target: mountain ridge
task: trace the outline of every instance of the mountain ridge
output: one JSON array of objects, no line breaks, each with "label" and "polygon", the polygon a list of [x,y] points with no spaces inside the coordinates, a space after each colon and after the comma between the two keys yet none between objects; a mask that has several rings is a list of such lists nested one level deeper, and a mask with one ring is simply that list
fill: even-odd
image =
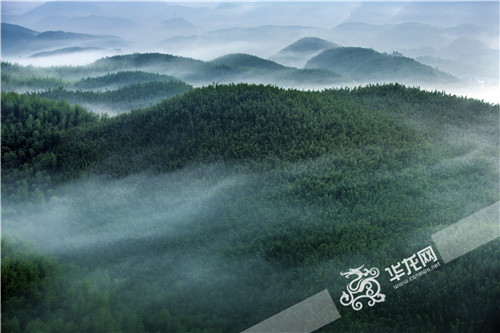
[{"label": "mountain ridge", "polygon": [[323,51],[319,54],[308,61],[305,68],[318,68],[329,69],[337,72],[358,82],[367,83],[396,81],[402,83],[411,84],[426,83],[424,84],[437,83],[459,83],[458,79],[449,74],[445,73],[426,65],[424,65],[413,59],[402,56],[393,56],[386,54],[380,53],[372,49],[357,47],[341,47]]}]

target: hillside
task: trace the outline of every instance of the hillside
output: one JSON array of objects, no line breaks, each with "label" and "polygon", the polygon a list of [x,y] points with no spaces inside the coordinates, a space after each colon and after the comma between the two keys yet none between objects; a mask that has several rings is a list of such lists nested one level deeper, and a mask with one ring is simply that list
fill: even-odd
[{"label": "hillside", "polygon": [[372,49],[352,47],[343,47],[326,50],[309,60],[306,65],[307,68],[317,68],[328,69],[339,73],[344,76],[361,83],[376,82],[397,82],[409,84],[430,84],[455,83],[459,80],[450,75],[418,62],[410,58],[379,53]]},{"label": "hillside", "polygon": [[64,100],[70,103],[83,105],[96,112],[112,114],[121,113],[134,109],[149,106],[162,100],[168,98],[181,94],[192,89],[193,87],[181,81],[171,81],[151,81],[144,83],[129,84],[121,87],[113,87],[117,90],[96,91],[68,90],[62,88],[54,89],[50,89],[46,91],[37,93],[39,96],[59,100]]},{"label": "hillside", "polygon": [[11,41],[27,39],[31,38],[39,34],[39,32],[23,27],[18,25],[6,23],[2,23],[1,25],[2,41]]},{"label": "hillside", "polygon": [[415,85],[430,85],[434,88],[458,82],[456,78],[409,58],[379,53],[371,49],[340,47],[323,51],[308,61],[305,69],[284,66],[272,61],[247,54],[229,54],[207,62],[190,58],[160,53],[138,53],[102,58],[86,66],[35,68],[36,67],[16,68],[15,73],[11,73],[12,67],[5,66],[8,76],[36,77],[39,81],[51,78],[76,81],[91,76],[99,76],[118,71],[138,71],[156,73],[177,78],[191,85],[198,86],[214,83],[249,83],[278,85],[282,87],[303,88],[320,88],[374,82],[397,82]]},{"label": "hillside", "polygon": [[2,54],[7,55],[14,54],[18,48],[22,48],[24,44],[32,40],[39,32],[17,25],[5,23],[2,22],[1,27],[1,38]]},{"label": "hillside", "polygon": [[272,60],[285,65],[301,68],[303,67],[307,60],[316,55],[320,52],[327,49],[338,47],[338,45],[329,41],[320,38],[314,37],[305,37],[298,40],[284,48],[270,58]]},{"label": "hillside", "polygon": [[[35,79],[40,83],[48,79],[79,81],[88,77],[100,76],[119,71],[136,71],[161,74],[174,77],[192,85],[205,85],[215,83],[235,83],[242,82],[249,83],[272,84],[288,87],[306,88],[331,86],[344,84],[352,82],[329,70],[317,69],[299,69],[286,67],[271,61],[247,54],[230,54],[208,62],[190,58],[158,53],[134,53],[136,54],[121,55],[103,58],[85,66],[64,66],[41,68],[30,66],[25,67],[2,62],[2,68],[10,78],[7,91],[12,90],[18,91],[26,85],[21,81]],[[17,83],[12,87],[13,79],[17,79]],[[53,88],[52,83],[51,85],[45,88]],[[40,89],[44,88],[42,83]]]},{"label": "hillside", "polygon": [[334,43],[315,37],[305,37],[298,40],[280,51],[286,53],[300,53],[304,52],[306,53],[319,51],[336,47],[338,47],[338,45]]},{"label": "hillside", "polygon": [[[2,91],[37,91],[62,87],[67,89],[100,90],[104,89],[111,90],[133,84],[152,82],[166,82],[179,80],[176,77],[148,72],[136,71],[123,71],[111,72],[95,70],[83,67],[62,67],[49,69],[30,66],[22,66],[10,63],[2,62],[1,66],[2,72]],[[103,72],[108,74],[101,75]]]},{"label": "hillside", "polygon": [[57,55],[67,55],[84,52],[89,51],[103,50],[101,49],[103,48],[89,47],[66,47],[68,48],[55,49],[57,50],[38,52],[33,54],[28,57],[32,58],[43,57],[47,57]]},{"label": "hillside", "polygon": [[[2,62],[2,91],[31,92],[43,97],[64,100],[82,105],[92,111],[100,113],[116,114],[151,105],[159,101],[191,90],[192,86],[172,76],[140,71],[121,71],[100,75],[107,72],[83,67],[63,67],[46,69],[29,66],[25,67]],[[75,81],[69,81],[72,77]]]},{"label": "hillside", "polygon": [[259,71],[262,70],[272,70],[270,71],[281,70],[285,68],[285,67],[274,62],[251,55],[247,54],[230,54],[218,58],[211,61],[211,63],[222,65],[234,66],[243,67],[250,69]]},{"label": "hillside", "polygon": [[272,61],[246,54],[232,54],[213,59],[210,63],[222,66],[229,72],[233,72],[220,82],[242,82],[268,84],[275,84],[284,87],[294,87],[298,88],[321,87],[341,84],[349,82],[340,75],[332,71],[320,69],[298,69],[284,66]]},{"label": "hillside", "polygon": [[102,76],[88,77],[72,84],[73,87],[84,89],[114,89],[133,84],[140,84],[150,82],[168,82],[177,80],[175,77],[153,73],[137,71],[122,71],[118,72],[110,73]]},{"label": "hillside", "polygon": [[[32,95],[2,94],[2,291],[2,330],[74,331],[153,332],[167,328],[171,332],[239,332],[326,287],[337,300],[346,284],[334,276],[358,262],[386,268],[405,255],[428,245],[430,234],[500,199],[498,195],[498,105],[392,84],[349,89],[308,92],[253,85],[215,85],[196,89],[145,109],[104,118],[78,107]],[[498,259],[498,248],[491,243],[395,292],[389,283],[382,284],[389,301],[361,315],[343,309],[343,319],[324,327],[320,332],[399,331],[424,329],[430,331],[466,330],[487,332],[495,326],[498,283],[489,261]],[[37,256],[15,236],[17,232],[45,253]],[[459,307],[453,305],[455,299],[462,299]],[[474,279],[467,273],[474,266]],[[445,292],[431,293],[437,287]]]}]

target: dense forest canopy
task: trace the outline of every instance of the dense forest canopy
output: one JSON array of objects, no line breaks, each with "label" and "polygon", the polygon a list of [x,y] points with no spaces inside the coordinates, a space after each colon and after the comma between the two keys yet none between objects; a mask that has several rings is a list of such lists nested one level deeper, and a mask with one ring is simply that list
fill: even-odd
[{"label": "dense forest canopy", "polygon": [[[271,318],[285,318],[285,327],[274,331],[353,332],[500,333],[500,231],[495,223],[500,219],[499,1],[424,1],[216,2],[122,1],[2,1],[1,46],[1,331],[16,333],[68,332],[101,333],[227,333],[248,331]],[[356,294],[360,303],[345,298]]]},{"label": "dense forest canopy", "polygon": [[[365,263],[382,269],[429,244],[431,234],[499,200],[498,159],[499,107],[481,101],[392,84],[319,91],[301,91],[261,85],[212,85],[190,90],[149,107],[111,116],[94,114],[79,106],[33,94],[2,93],[2,287],[2,330],[14,332],[56,331],[131,332],[239,332],[327,287],[336,304],[346,283],[338,273]],[[319,332],[479,331],[492,333],[499,324],[496,305],[499,294],[500,254],[497,240],[396,291],[388,284],[383,285],[388,301],[369,310],[357,312],[342,309],[342,319],[324,327]],[[142,79],[150,74],[118,72],[112,75]],[[163,76],[154,78],[155,85],[177,83]],[[106,83],[107,76],[78,82]]]}]

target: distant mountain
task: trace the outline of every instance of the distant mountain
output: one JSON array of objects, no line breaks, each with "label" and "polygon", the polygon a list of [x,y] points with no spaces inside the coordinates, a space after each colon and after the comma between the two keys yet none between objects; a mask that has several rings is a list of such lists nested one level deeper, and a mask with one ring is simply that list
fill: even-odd
[{"label": "distant mountain", "polygon": [[413,1],[401,5],[400,9],[393,14],[392,19],[395,22],[418,22],[448,27],[458,25],[464,22],[481,25],[498,26],[498,16],[499,6],[498,1],[458,1],[451,3],[444,1]]},{"label": "distant mountain", "polygon": [[314,35],[319,29],[311,27],[297,26],[287,26],[265,25],[261,26],[244,28],[236,27],[238,28],[231,28],[216,30],[209,33],[207,35],[213,38],[222,38],[228,40],[244,40],[246,41],[261,40],[265,35],[266,39],[283,40],[290,40],[290,43],[296,40],[297,36],[304,37]]},{"label": "distant mountain", "polygon": [[34,37],[35,40],[47,42],[56,41],[80,40],[85,40],[105,38],[109,38],[109,36],[92,36],[94,35],[76,33],[60,31],[47,31],[39,34]]},{"label": "distant mountain", "polygon": [[194,36],[204,30],[203,29],[194,25],[194,24],[189,21],[182,18],[177,17],[159,22],[154,30],[157,30],[158,34],[158,40],[163,43],[166,37],[175,38],[190,36]]},{"label": "distant mountain", "polygon": [[439,48],[441,47],[450,41],[450,35],[443,29],[434,25],[410,22],[400,24],[384,26],[383,30],[378,32],[375,38],[381,44],[384,42],[392,48],[390,49],[398,49],[400,50],[408,48],[417,48],[425,45],[426,47]]},{"label": "distant mountain", "polygon": [[17,25],[5,23],[1,23],[1,37],[2,55],[10,54],[21,48],[28,42],[32,40],[39,32]]},{"label": "distant mountain", "polygon": [[253,55],[245,54],[230,54],[218,58],[211,61],[211,63],[222,65],[235,66],[242,67],[254,70],[280,70],[285,69],[285,67],[272,61],[266,60]]},{"label": "distant mountain", "polygon": [[2,40],[7,39],[21,39],[30,38],[35,36],[39,34],[39,32],[23,27],[18,25],[6,23],[1,23],[1,32]]},{"label": "distant mountain", "polygon": [[303,67],[307,60],[313,56],[324,50],[332,48],[338,47],[338,45],[329,41],[316,37],[304,37],[291,44],[280,51],[269,59],[288,66],[299,67]]},{"label": "distant mountain", "polygon": [[[370,47],[389,52],[395,50],[422,50],[420,54],[415,54],[415,56],[423,56],[427,55],[436,56],[442,56],[441,51],[446,48],[448,44],[458,38],[465,37],[479,41],[487,45],[498,48],[498,28],[473,24],[463,24],[444,28],[440,26],[425,23],[411,22],[407,22],[395,24],[370,24],[362,22],[349,22],[338,25],[331,29],[330,39],[334,40],[341,44],[352,46]],[[429,54],[431,50],[434,54]]]},{"label": "distant mountain", "polygon": [[191,79],[191,82],[204,79],[207,76],[214,78],[218,75],[216,66],[211,66],[200,60],[160,53],[133,53],[135,54],[119,55],[99,59],[88,67],[97,70],[102,70],[103,72],[116,71],[123,71],[138,70],[171,75],[180,78],[184,80]]},{"label": "distant mountain", "polygon": [[25,28],[21,26],[6,23],[2,23],[2,56],[28,56],[34,53],[45,52],[51,52],[55,49],[80,48],[105,48],[123,46],[124,42],[118,37],[106,35],[98,35],[84,34],[61,31],[51,31],[39,32]]},{"label": "distant mountain", "polygon": [[28,17],[38,17],[54,15],[54,13],[61,15],[73,16],[78,14],[87,16],[92,15],[97,15],[100,9],[97,3],[89,2],[76,1],[74,2],[49,2],[43,3],[31,10],[19,16]]},{"label": "distant mountain", "polygon": [[438,47],[444,45],[452,39],[451,35],[442,28],[433,25],[420,23],[408,22],[397,24],[370,24],[362,22],[347,22],[339,25],[331,29],[331,38],[343,45],[370,47],[384,50],[400,50],[425,47]]},{"label": "distant mountain", "polygon": [[379,25],[371,24],[360,22],[346,22],[338,25],[331,29],[331,38],[341,44],[348,45],[365,45],[375,47],[377,39],[377,35],[382,32],[386,29],[388,25]]},{"label": "distant mountain", "polygon": [[175,5],[159,2],[127,1],[111,2],[65,1],[51,1],[42,4],[26,12],[16,15],[2,15],[2,21],[14,23],[24,26],[28,26],[40,31],[55,30],[60,30],[92,34],[109,34],[116,35],[125,40],[144,41],[144,37],[148,35],[148,40],[151,40],[151,35],[157,32],[152,26],[156,26],[162,21],[176,18],[178,16],[189,16],[195,19],[202,10],[188,6]]},{"label": "distant mountain", "polygon": [[372,49],[352,47],[342,47],[324,51],[310,60],[306,65],[307,68],[320,68],[335,71],[360,83],[377,82],[397,82],[411,84],[453,83],[459,80],[450,75],[418,62],[410,58],[379,53]]},{"label": "distant mountain", "polygon": [[[289,26],[265,25],[264,26],[242,27],[233,27],[208,31],[200,31],[196,34],[180,36],[165,36],[160,44],[171,53],[181,54],[211,59],[230,53],[246,53],[256,55],[263,58],[267,58],[284,47],[296,41],[300,38],[310,36],[316,36],[323,37],[330,32],[326,29],[322,29],[313,27],[299,26]],[[192,50],[198,50],[197,54]]]},{"label": "distant mountain", "polygon": [[189,29],[193,29],[195,26],[190,22],[184,19],[180,18],[174,18],[172,19],[166,20],[161,22],[161,24],[162,28],[169,29],[180,30]]},{"label": "distant mountain", "polygon": [[446,53],[448,57],[453,59],[458,59],[468,57],[476,57],[481,54],[486,50],[486,46],[478,40],[465,37],[461,37],[454,40],[450,43],[446,49]]},{"label": "distant mountain", "polygon": [[88,77],[73,84],[70,88],[73,87],[81,89],[89,89],[94,90],[98,89],[102,90],[104,89],[108,90],[117,89],[128,85],[141,84],[152,82],[167,82],[180,81],[174,77],[166,75],[162,75],[154,73],[135,71],[121,71],[119,72],[109,73],[102,76],[92,77]]},{"label": "distant mountain", "polygon": [[315,37],[304,37],[295,42],[279,52],[290,53],[292,52],[297,53],[306,53],[319,51],[331,48],[338,47],[338,45],[323,39]]},{"label": "distant mountain", "polygon": [[37,93],[39,96],[52,99],[65,100],[73,104],[79,104],[97,112],[104,110],[108,113],[120,113],[134,109],[150,106],[151,104],[187,92],[193,87],[181,81],[151,81],[143,83],[133,84],[121,87],[115,90],[97,91],[66,90],[62,88],[49,90]]},{"label": "distant mountain", "polygon": [[92,51],[102,50],[102,48],[90,47],[67,47],[69,48],[64,48],[58,49],[51,51],[46,51],[35,53],[30,56],[30,58],[45,57],[57,55],[61,55],[79,53],[81,52]]},{"label": "distant mountain", "polygon": [[211,61],[212,64],[216,64],[222,66],[228,70],[233,72],[233,76],[227,76],[225,82],[238,82],[265,83],[276,84],[282,86],[298,87],[323,86],[335,85],[348,82],[341,75],[329,70],[313,69],[298,69],[284,66],[272,61],[246,54],[232,54],[223,56]]},{"label": "distant mountain", "polygon": [[107,34],[125,34],[129,33],[138,26],[134,21],[120,17],[112,17],[99,15],[79,16],[48,15],[39,20],[37,24],[44,28],[44,30],[57,30],[61,29],[79,33],[94,34],[100,35],[104,32]]},{"label": "distant mountain", "polygon": [[246,54],[232,54],[217,58],[209,62],[165,54],[155,53],[135,54],[116,56],[101,59],[89,66],[89,70],[104,70],[108,71],[131,70],[153,71],[159,73],[171,75],[191,84],[198,85],[209,84],[215,82],[223,83],[238,82],[273,84],[284,86],[306,87],[329,86],[349,82],[340,75],[329,70],[319,69],[299,69],[286,67],[265,59]]},{"label": "distant mountain", "polygon": [[498,26],[487,26],[475,24],[463,24],[455,26],[448,28],[446,28],[445,31],[456,36],[466,37],[485,36],[493,38],[498,38],[499,28]]}]

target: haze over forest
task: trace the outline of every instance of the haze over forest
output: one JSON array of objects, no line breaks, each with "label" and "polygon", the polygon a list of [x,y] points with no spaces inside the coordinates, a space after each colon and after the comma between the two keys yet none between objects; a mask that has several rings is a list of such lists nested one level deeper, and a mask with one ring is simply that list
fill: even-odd
[{"label": "haze over forest", "polygon": [[[240,332],[327,288],[342,317],[319,328],[316,332],[498,332],[500,288],[500,239],[494,240],[449,263],[434,270],[397,289],[385,269],[433,244],[431,235],[500,200],[499,17],[499,2],[200,2],[2,2],[1,57],[2,332]],[[357,311],[338,302],[349,281],[339,273],[361,266],[378,268],[385,302]]]},{"label": "haze over forest", "polygon": [[[371,48],[377,52],[405,56],[449,74],[461,80],[461,84],[451,87],[442,84],[426,85],[429,89],[437,88],[498,102],[499,39],[498,2],[457,2],[451,6],[445,2],[417,2],[359,3],[353,2],[317,3],[282,3],[278,2],[258,3],[241,3],[87,2],[22,3],[5,1],[2,5],[2,23],[18,25],[29,30],[9,25],[2,28],[2,60],[12,62],[45,66],[88,64],[104,56],[135,53],[158,52],[209,61],[228,54],[243,53],[275,61],[282,65],[303,68],[311,58],[332,46]],[[306,44],[292,52],[287,47],[305,37],[318,38],[331,45]],[[345,80],[344,85],[353,83]]]}]

